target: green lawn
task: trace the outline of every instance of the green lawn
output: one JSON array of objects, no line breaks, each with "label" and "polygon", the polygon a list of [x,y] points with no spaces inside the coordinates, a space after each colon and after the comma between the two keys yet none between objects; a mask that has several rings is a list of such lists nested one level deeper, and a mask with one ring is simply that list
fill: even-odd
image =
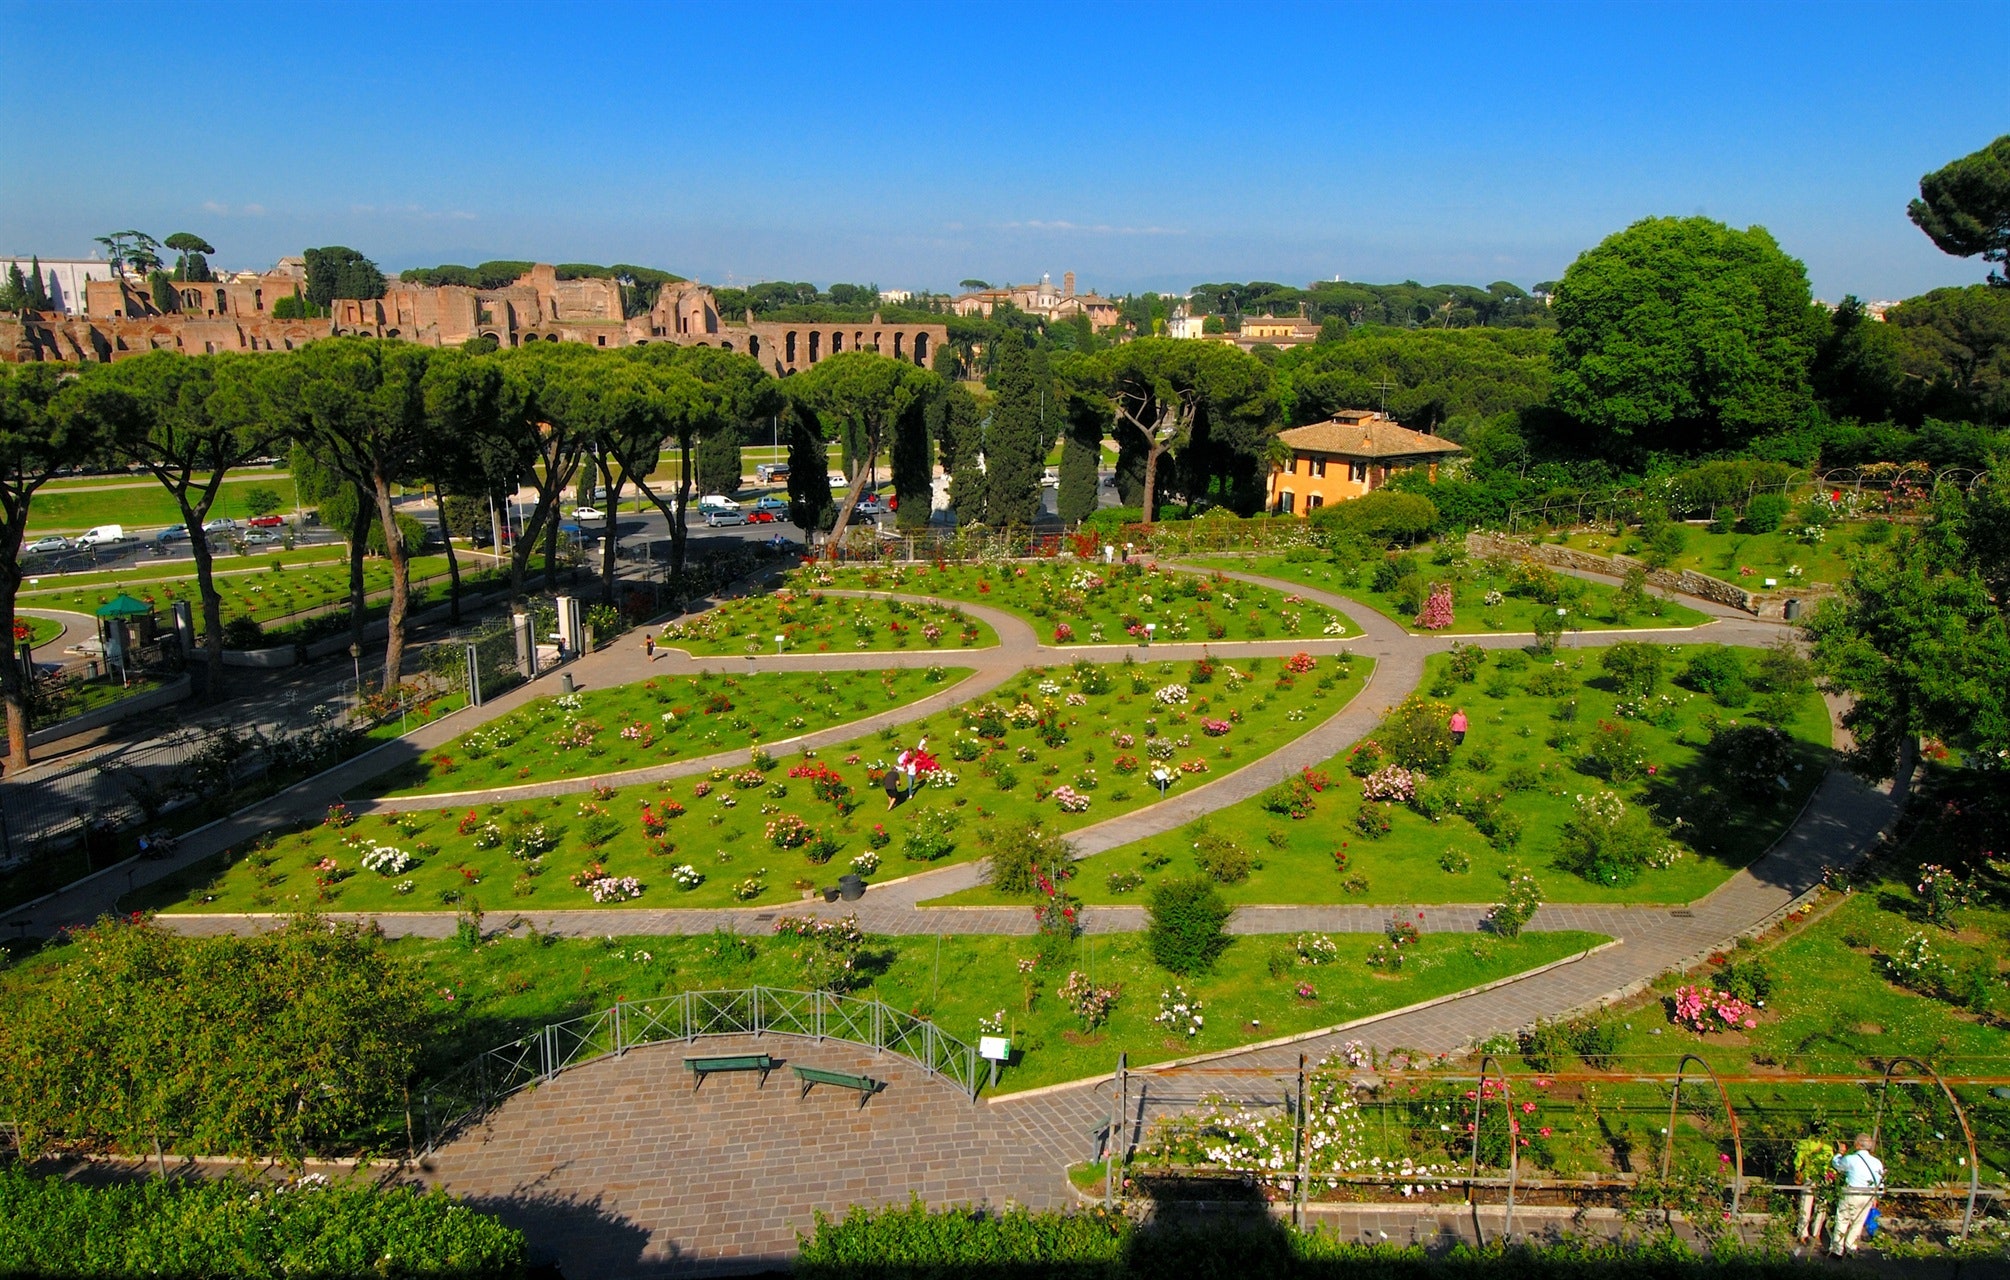
[{"label": "green lawn", "polygon": [[638,683],[540,698],[374,781],[370,795],[406,795],[460,791],[608,774],[790,738],[917,700],[968,677],[969,668],[893,669],[882,671],[762,672],[747,676],[719,673],[655,678]]},{"label": "green lawn", "polygon": [[[98,483],[115,483],[120,487],[69,491],[46,487],[35,494],[29,507],[28,536],[76,532],[99,525],[117,523],[133,529],[160,527],[182,523],[181,509],[167,490],[157,483],[130,484],[107,479]],[[253,488],[267,488],[280,496],[280,513],[292,513],[295,501],[294,481],[286,473],[246,473],[241,484],[236,476],[228,477],[210,511],[210,518],[228,517],[243,520],[254,514],[245,503]]]},{"label": "green lawn", "polygon": [[[1763,588],[1764,579],[1773,577],[1782,589],[1799,581],[1838,584],[1848,577],[1847,555],[1854,550],[1888,541],[1893,525],[1883,520],[1832,524],[1814,541],[1800,534],[1801,525],[1761,535],[1738,532],[1713,533],[1698,526],[1681,526],[1684,550],[1669,560],[1669,568],[1695,570],[1755,590]],[[1638,558],[1647,554],[1644,542],[1634,528],[1618,535],[1608,530],[1588,530],[1553,537],[1547,540],[1602,555],[1621,554]]]},{"label": "green lawn", "polygon": [[[214,581],[222,601],[223,620],[246,616],[265,624],[284,623],[294,615],[347,602],[349,573],[346,556],[331,558],[328,547],[218,558]],[[20,593],[19,605],[93,614],[122,591],[152,604],[164,614],[178,598],[191,600],[199,630],[203,616],[196,579],[191,569],[167,574],[137,565],[133,570],[31,579]],[[447,569],[444,555],[415,556],[409,564],[416,599],[421,579],[437,578],[434,594],[444,599]],[[373,558],[365,561],[365,586],[372,597],[387,596],[392,578],[388,560]],[[492,563],[486,558],[462,558],[464,582]]]},{"label": "green lawn", "polygon": [[[878,839],[881,879],[981,857],[987,836],[1037,818],[1063,832],[1153,803],[1158,795],[1144,779],[1156,742],[1177,771],[1174,789],[1254,762],[1338,710],[1361,688],[1369,662],[1321,657],[1311,671],[1293,676],[1278,659],[1215,666],[1206,683],[1194,684],[1196,663],[1032,669],[986,698],[823,751],[814,762],[790,755],[765,773],[751,768],[597,795],[580,794],[467,810],[367,817],[346,829],[323,825],[274,839],[270,848],[240,848],[165,882],[133,904],[182,911],[280,911],[319,906],[343,910],[445,910],[476,900],[493,909],[594,906],[583,873],[597,863],[606,877],[634,877],[644,886],[640,897],[605,904],[645,908],[771,905],[800,899],[796,885],[828,886]],[[442,782],[475,788],[513,780],[534,748],[564,772],[601,771],[603,758],[575,759],[617,733],[611,718],[589,735],[580,720],[566,719],[557,730],[494,748],[509,758],[501,778],[493,765],[463,764]],[[943,780],[887,813],[877,774],[905,747],[925,735],[944,765]],[[866,676],[881,687],[845,696],[835,682],[813,688],[806,701],[828,699],[827,720],[841,720],[911,699],[906,673],[888,670]],[[413,868],[391,876],[361,868],[361,857],[382,844],[417,857]],[[767,829],[796,818],[835,845],[777,844]],[[791,770],[830,769],[851,791],[849,809],[818,797],[819,780]],[[747,727],[707,730],[706,749],[727,749],[752,740]],[[703,882],[681,890],[672,872],[688,866]],[[638,718],[631,727],[664,736],[656,718]],[[1161,705],[1158,694],[1179,687],[1188,700]],[[788,733],[784,723],[761,725],[764,740]],[[737,699],[744,682],[723,680],[724,699]],[[679,692],[664,687],[651,695],[681,705]],[[322,885],[325,858],[342,879]]]},{"label": "green lawn", "polygon": [[[1428,634],[1414,622],[1419,610],[1416,594],[1441,581],[1453,587],[1454,622],[1438,634],[1531,633],[1536,614],[1565,606],[1573,623],[1585,629],[1690,627],[1710,621],[1705,615],[1673,600],[1649,594],[1639,608],[1623,610],[1615,607],[1618,589],[1531,566],[1527,571],[1498,571],[1459,555],[1443,565],[1426,556],[1413,555],[1408,563],[1398,560],[1397,567],[1413,571],[1418,585],[1410,589],[1376,590],[1376,563],[1335,556],[1315,547],[1281,555],[1204,557],[1192,562],[1219,569],[1232,569],[1299,584],[1346,597],[1375,609],[1415,634]],[[1497,603],[1487,604],[1490,592],[1499,594]]]},{"label": "green lawn", "polygon": [[[1644,708],[1654,719],[1621,719],[1595,653],[1564,653],[1560,668],[1512,651],[1520,669],[1503,671],[1497,654],[1470,685],[1449,681],[1450,654],[1431,657],[1422,686],[1444,711],[1463,706],[1472,722],[1469,736],[1433,791],[1446,806],[1435,820],[1396,803],[1385,806],[1392,829],[1376,840],[1356,829],[1364,785],[1349,773],[1350,754],[1339,755],[1319,767],[1331,780],[1303,821],[1268,811],[1260,798],[1241,802],[1179,831],[1102,853],[1080,862],[1075,891],[1089,903],[1141,901],[1153,881],[1194,871],[1194,845],[1205,831],[1226,837],[1248,851],[1255,864],[1247,879],[1222,888],[1235,903],[1487,903],[1498,898],[1501,871],[1515,861],[1530,867],[1550,901],[1687,903],[1706,893],[1764,850],[1784,830],[1824,772],[1830,740],[1826,707],[1811,688],[1788,700],[1795,761],[1786,789],[1771,788],[1757,801],[1720,785],[1707,752],[1708,722],[1751,722],[1748,715],[1666,683]],[[1683,820],[1673,837],[1685,850],[1673,863],[1622,887],[1594,883],[1550,864],[1576,794],[1612,789],[1630,805],[1649,805],[1664,825]],[[1655,771],[1632,782],[1613,784],[1582,770],[1601,720],[1630,730],[1635,754]],[[1498,797],[1498,807],[1521,824],[1517,842],[1498,849],[1462,814],[1473,796]],[[941,900],[947,904],[992,904],[1011,900],[984,885]],[[1679,672],[1693,654],[1713,646],[1666,646],[1665,667]],[[1556,682],[1540,697],[1527,687],[1531,679]]]},{"label": "green lawn", "polygon": [[55,619],[25,616],[15,618],[13,644],[17,651],[24,638],[20,633],[21,628],[26,627],[25,642],[32,647],[38,648],[61,635],[65,624]]},{"label": "green lawn", "polygon": [[952,605],[838,597],[817,590],[801,594],[788,590],[729,601],[692,619],[661,628],[657,641],[695,655],[796,652],[843,652],[979,648],[998,644],[992,628]]},{"label": "green lawn", "polygon": [[886,591],[988,605],[1027,619],[1045,644],[1132,644],[1150,623],[1157,641],[1223,641],[1333,637],[1356,634],[1342,615],[1284,592],[1209,575],[1128,564],[1038,562],[1021,564],[809,567],[792,575],[798,585]]}]

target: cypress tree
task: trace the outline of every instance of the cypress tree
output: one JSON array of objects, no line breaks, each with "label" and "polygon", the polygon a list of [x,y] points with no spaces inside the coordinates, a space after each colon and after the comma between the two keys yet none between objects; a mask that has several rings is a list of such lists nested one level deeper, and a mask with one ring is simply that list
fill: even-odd
[{"label": "cypress tree", "polygon": [[31,259],[31,269],[24,283],[24,298],[27,309],[35,311],[47,311],[52,308],[37,255]]},{"label": "cypress tree", "polygon": [[1095,511],[1098,499],[1099,464],[1101,443],[1107,423],[1107,415],[1083,396],[1071,396],[1067,406],[1067,423],[1059,472],[1058,511],[1063,521],[1071,525],[1079,523]]},{"label": "cypress tree", "polygon": [[942,424],[938,434],[944,465],[950,476],[949,502],[960,524],[981,524],[985,521],[987,480],[982,463],[984,443],[984,415],[968,388],[952,381],[942,401]]},{"label": "cypress tree", "polygon": [[1042,457],[1042,386],[1023,338],[1013,331],[1000,333],[992,356],[997,398],[986,433],[984,453],[987,473],[986,523],[996,527],[1030,527],[1039,508],[1039,480]]}]

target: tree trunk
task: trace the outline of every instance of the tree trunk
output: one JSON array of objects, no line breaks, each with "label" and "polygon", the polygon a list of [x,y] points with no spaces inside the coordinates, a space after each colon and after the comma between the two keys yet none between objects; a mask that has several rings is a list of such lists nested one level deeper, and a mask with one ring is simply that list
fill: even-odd
[{"label": "tree trunk", "polygon": [[[9,749],[7,773],[12,774],[28,766],[31,762],[28,739],[30,729],[27,680],[18,661],[18,652],[10,632],[7,638],[8,660],[0,666],[0,695],[4,695]],[[13,619],[20,583],[17,554],[6,557],[5,567],[0,569],[0,616]],[[17,549],[21,540],[17,535],[12,541]]]},{"label": "tree trunk", "polygon": [[669,520],[672,548],[672,572],[674,580],[681,582],[685,571],[688,533],[685,523],[688,509],[688,501],[693,479],[690,435],[681,432],[678,439],[680,459],[679,481],[673,513]]},{"label": "tree trunk", "polygon": [[855,459],[859,464],[859,472],[838,511],[826,548],[826,558],[833,559],[847,529],[849,520],[869,481],[880,446],[879,432],[875,429],[867,434],[864,459]]},{"label": "tree trunk", "polygon": [[1145,470],[1143,494],[1143,524],[1148,527],[1154,522],[1154,503],[1157,463],[1163,449],[1154,436],[1148,436],[1148,450]]},{"label": "tree trunk", "polygon": [[202,604],[205,633],[204,646],[206,668],[205,700],[214,703],[222,700],[223,645],[220,595],[215,588],[213,574],[213,555],[201,525],[201,515],[182,502],[182,509],[188,530]]},{"label": "tree trunk", "polygon": [[352,624],[352,645],[360,648],[363,643],[367,602],[364,578],[364,562],[367,549],[367,537],[372,518],[369,508],[363,504],[359,491],[356,513],[353,518],[349,535],[350,557],[350,589]]},{"label": "tree trunk", "polygon": [[618,482],[611,469],[602,461],[598,468],[601,480],[608,490],[607,505],[603,512],[603,529],[601,554],[602,601],[611,607],[615,604],[615,585],[618,515],[622,487],[625,487],[625,474]]},{"label": "tree trunk", "polygon": [[389,480],[380,473],[373,480],[380,522],[385,532],[387,556],[392,568],[391,594],[388,618],[384,690],[395,690],[400,678],[404,647],[404,628],[409,599],[409,562],[397,528]]},{"label": "tree trunk", "polygon": [[449,526],[444,506],[446,494],[436,486],[435,490],[437,519],[444,545],[450,577],[450,621],[457,625],[461,620],[461,603],[462,585],[451,530]]}]

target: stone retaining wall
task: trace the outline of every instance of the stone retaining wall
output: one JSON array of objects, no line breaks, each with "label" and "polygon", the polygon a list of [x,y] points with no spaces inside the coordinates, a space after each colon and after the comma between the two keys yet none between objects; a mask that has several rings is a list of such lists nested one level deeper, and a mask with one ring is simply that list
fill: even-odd
[{"label": "stone retaining wall", "polygon": [[185,674],[171,679],[155,690],[127,697],[31,733],[28,739],[30,750],[81,734],[183,700],[190,695],[192,684],[190,677]]},{"label": "stone retaining wall", "polygon": [[1649,586],[1733,607],[1761,618],[1782,619],[1790,600],[1805,608],[1836,593],[1833,587],[1812,584],[1785,591],[1754,592],[1730,582],[1691,570],[1654,569],[1638,559],[1621,555],[1604,556],[1556,544],[1474,530],[1466,536],[1467,553],[1477,557],[1500,556],[1515,560],[1540,562],[1557,568],[1623,578],[1635,568],[1642,571]]}]

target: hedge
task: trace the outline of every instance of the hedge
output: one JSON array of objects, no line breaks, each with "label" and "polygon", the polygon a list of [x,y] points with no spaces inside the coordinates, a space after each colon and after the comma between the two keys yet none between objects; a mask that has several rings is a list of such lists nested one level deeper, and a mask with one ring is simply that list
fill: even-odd
[{"label": "hedge", "polygon": [[514,1277],[523,1273],[525,1242],[522,1233],[440,1192],[308,1178],[286,1185],[232,1177],[224,1180],[172,1179],[92,1186],[0,1167],[0,1278],[170,1276],[182,1278],[274,1277]]}]

